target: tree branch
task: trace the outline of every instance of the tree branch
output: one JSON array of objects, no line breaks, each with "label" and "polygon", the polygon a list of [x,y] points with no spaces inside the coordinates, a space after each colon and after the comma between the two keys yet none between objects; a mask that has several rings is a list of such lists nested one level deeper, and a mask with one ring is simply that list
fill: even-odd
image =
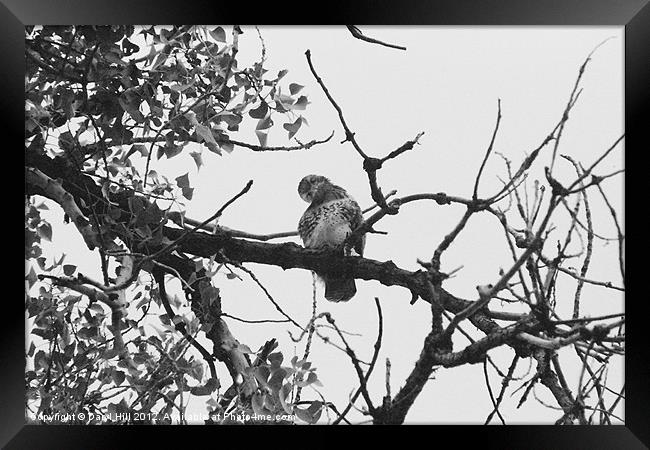
[{"label": "tree branch", "polygon": [[391,48],[402,50],[406,50],[406,47],[401,46],[393,44],[383,42],[373,38],[366,36],[362,33],[360,29],[353,25],[348,25],[346,26],[352,35],[354,37],[363,41]]}]

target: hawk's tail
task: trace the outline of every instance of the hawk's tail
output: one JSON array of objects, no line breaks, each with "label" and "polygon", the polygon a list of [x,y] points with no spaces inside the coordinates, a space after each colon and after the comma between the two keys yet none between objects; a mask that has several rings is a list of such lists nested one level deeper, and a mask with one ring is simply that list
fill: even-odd
[{"label": "hawk's tail", "polygon": [[321,276],[321,277],[325,285],[325,298],[330,301],[335,302],[345,302],[350,300],[356,293],[356,285],[355,278],[327,276]]}]

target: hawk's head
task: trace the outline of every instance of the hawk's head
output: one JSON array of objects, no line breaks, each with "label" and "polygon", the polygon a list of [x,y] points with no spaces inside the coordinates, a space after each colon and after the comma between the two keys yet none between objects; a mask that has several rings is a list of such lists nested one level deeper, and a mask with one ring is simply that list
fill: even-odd
[{"label": "hawk's head", "polygon": [[317,175],[306,175],[300,182],[298,186],[298,192],[301,198],[306,202],[311,203],[319,187],[324,183],[330,183],[329,179],[323,176]]}]

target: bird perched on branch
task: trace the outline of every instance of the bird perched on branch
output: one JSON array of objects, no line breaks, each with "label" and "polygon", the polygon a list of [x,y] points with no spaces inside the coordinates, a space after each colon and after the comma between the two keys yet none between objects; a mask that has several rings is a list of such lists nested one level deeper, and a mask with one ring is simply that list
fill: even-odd
[{"label": "bird perched on branch", "polygon": [[[301,180],[298,186],[298,192],[301,198],[310,204],[300,219],[298,227],[299,234],[306,248],[313,249],[319,249],[328,248],[349,256],[353,248],[359,256],[363,256],[365,243],[365,235],[355,243],[352,248],[344,244],[347,238],[363,221],[362,211],[356,201],[342,188],[330,182],[328,178],[318,175],[308,175]],[[325,298],[330,301],[337,302],[350,300],[356,294],[356,284],[353,276],[322,274],[316,273],[325,283]]]}]

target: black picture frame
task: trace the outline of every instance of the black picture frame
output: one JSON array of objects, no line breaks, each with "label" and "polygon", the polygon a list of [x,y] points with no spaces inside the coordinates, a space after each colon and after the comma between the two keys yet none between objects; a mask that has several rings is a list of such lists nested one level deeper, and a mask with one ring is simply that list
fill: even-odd
[{"label": "black picture frame", "polygon": [[[12,163],[14,147],[8,143],[15,141],[17,149],[22,135],[24,56],[24,24],[107,24],[232,23],[236,22],[285,24],[298,22],[316,25],[348,23],[398,25],[407,24],[430,25],[616,25],[625,27],[625,156],[626,181],[625,222],[627,241],[632,234],[632,242],[643,242],[648,232],[642,220],[629,220],[628,214],[643,214],[645,203],[644,187],[633,187],[634,181],[644,182],[643,164],[628,164],[627,155],[633,160],[648,152],[646,112],[648,108],[650,77],[650,6],[647,0],[404,0],[397,2],[363,0],[335,3],[313,3],[289,1],[263,4],[193,0],[174,1],[126,0],[70,0],[63,2],[39,0],[2,0],[0,22],[3,69],[0,73],[2,110],[6,133],[4,155]],[[627,332],[625,426],[562,427],[548,426],[514,426],[504,427],[456,426],[416,427],[425,445],[443,445],[447,437],[454,447],[463,447],[475,438],[482,447],[495,448],[557,449],[598,448],[627,449],[646,448],[650,445],[649,406],[650,363],[644,326],[648,294],[633,281],[631,294],[626,294]],[[272,440],[276,430],[265,429],[263,437],[246,432],[247,426],[212,433],[213,427],[85,427],[25,425],[24,404],[24,307],[16,296],[6,294],[0,329],[2,336],[0,348],[0,444],[8,448],[87,448],[133,446],[136,439],[153,438],[199,446],[198,438],[208,439],[216,445],[224,435],[233,436],[243,445]],[[369,437],[382,437],[386,432],[415,446],[411,428],[331,427],[327,432],[348,434],[350,428]],[[323,432],[322,427],[291,427],[285,443],[301,435],[309,439],[302,444],[310,446],[309,434]],[[7,211],[20,216],[23,206],[19,195],[9,193]],[[645,267],[634,263],[625,265],[638,277]],[[13,252],[7,251],[4,258],[13,268]],[[644,253],[645,248],[636,244],[633,253]],[[19,284],[6,272],[10,284]],[[10,190],[11,183],[5,183],[6,191]],[[16,226],[17,235],[24,232]]]}]

